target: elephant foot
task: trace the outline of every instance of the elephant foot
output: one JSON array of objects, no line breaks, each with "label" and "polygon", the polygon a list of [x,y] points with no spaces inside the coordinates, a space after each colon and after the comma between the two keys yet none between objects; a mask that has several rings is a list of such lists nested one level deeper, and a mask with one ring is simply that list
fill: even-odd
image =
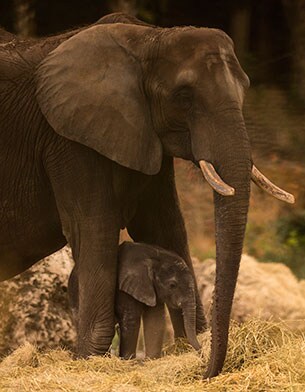
[{"label": "elephant foot", "polygon": [[106,336],[103,333],[102,337],[95,337],[87,338],[83,339],[79,338],[77,348],[76,357],[80,359],[81,358],[85,359],[93,355],[96,356],[103,356],[107,354],[110,354],[110,349],[112,341],[114,335],[110,335]]}]

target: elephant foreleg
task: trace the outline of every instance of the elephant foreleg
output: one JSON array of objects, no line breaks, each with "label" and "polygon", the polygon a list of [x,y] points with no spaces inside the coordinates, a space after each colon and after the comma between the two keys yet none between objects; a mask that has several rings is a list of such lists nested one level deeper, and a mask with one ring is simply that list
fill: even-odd
[{"label": "elephant foreleg", "polygon": [[76,262],[78,263],[78,288],[79,286],[78,301],[79,305],[78,312],[78,353],[82,356],[87,356],[93,354],[103,354],[110,348],[114,333],[114,303],[115,291],[117,248],[118,236],[113,232],[108,233],[107,236],[96,236],[90,231],[83,236],[84,241],[87,245],[81,246],[80,253]]},{"label": "elephant foreleg", "polygon": [[120,347],[119,354],[121,358],[128,359],[132,359],[136,357],[136,351],[141,319],[143,311],[144,305],[125,292],[119,291],[116,298],[116,316],[119,324],[120,330]]},{"label": "elephant foreleg", "polygon": [[146,357],[153,359],[161,357],[163,343],[165,330],[165,308],[163,302],[162,304],[158,304],[154,307],[146,307],[143,313],[143,318],[144,336]]},{"label": "elephant foreleg", "polygon": [[119,224],[118,211],[112,191],[111,162],[86,147],[63,140],[63,148],[57,148],[57,155],[47,159],[46,164],[47,171],[51,182],[62,224],[63,232],[72,249],[75,266],[70,283],[76,296],[72,302],[77,308],[77,324],[78,340],[77,351],[80,356],[87,356],[93,354],[103,354],[109,349],[114,333],[114,301],[116,284],[117,254],[119,235]]}]

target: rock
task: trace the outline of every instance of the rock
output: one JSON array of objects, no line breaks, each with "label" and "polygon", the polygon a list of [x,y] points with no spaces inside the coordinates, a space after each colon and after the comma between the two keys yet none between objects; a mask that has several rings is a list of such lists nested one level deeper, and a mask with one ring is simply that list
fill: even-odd
[{"label": "rock", "polygon": [[4,355],[20,346],[28,342],[36,345],[39,349],[60,347],[65,347],[69,349],[73,348],[76,336],[75,330],[73,326],[67,298],[67,284],[69,275],[73,265],[70,249],[66,247],[50,256],[44,259],[23,273],[7,281],[0,283],[0,355]]},{"label": "rock", "polygon": [[305,298],[305,280],[303,279],[299,281],[299,283],[300,289],[304,296]]},{"label": "rock", "polygon": [[[231,317],[235,320],[241,322],[254,317],[265,320],[272,318],[274,320],[283,320],[293,328],[305,330],[305,285],[303,281],[299,282],[288,267],[280,263],[262,263],[247,255],[243,255],[235,294]],[[194,267],[197,279],[200,295],[203,302],[206,313],[209,320],[211,308],[211,300],[214,288],[215,270],[215,260],[209,259],[199,263],[198,259],[193,259]]]}]

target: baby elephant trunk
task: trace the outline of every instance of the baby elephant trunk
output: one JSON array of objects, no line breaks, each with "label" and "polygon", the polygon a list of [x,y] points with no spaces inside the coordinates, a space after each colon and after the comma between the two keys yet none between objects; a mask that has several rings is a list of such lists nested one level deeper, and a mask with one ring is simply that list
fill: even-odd
[{"label": "baby elephant trunk", "polygon": [[185,333],[188,341],[193,347],[197,351],[201,349],[201,345],[199,343],[197,339],[196,332],[196,308],[195,295],[193,295],[194,298],[190,301],[186,301],[183,305],[182,303],[182,308],[184,324]]}]

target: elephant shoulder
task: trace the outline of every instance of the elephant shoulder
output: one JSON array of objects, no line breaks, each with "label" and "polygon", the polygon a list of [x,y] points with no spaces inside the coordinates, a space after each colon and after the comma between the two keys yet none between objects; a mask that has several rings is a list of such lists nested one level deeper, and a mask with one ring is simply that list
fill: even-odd
[{"label": "elephant shoulder", "polygon": [[52,36],[45,38],[35,38],[23,39],[1,28],[0,29],[0,85],[3,86],[3,83],[10,81],[11,82],[15,81],[17,84],[20,80],[20,77],[25,74],[33,74],[38,66],[48,54],[63,42],[81,30],[79,29]]},{"label": "elephant shoulder", "polygon": [[0,81],[1,85],[6,84],[6,82],[13,83],[16,78],[20,73],[21,67],[21,62],[16,52],[15,47],[15,41],[0,44],[0,73],[1,77]]},{"label": "elephant shoulder", "polygon": [[17,46],[14,42],[10,42],[5,45],[0,45],[0,90],[5,91],[11,91],[11,87],[18,87],[24,79],[24,76],[28,73],[30,69],[30,65],[23,56],[21,52],[16,48]]},{"label": "elephant shoulder", "polygon": [[7,43],[11,41],[16,40],[16,36],[13,34],[0,27],[0,45]]},{"label": "elephant shoulder", "polygon": [[33,75],[38,65],[48,54],[52,50],[61,43],[64,37],[60,39],[56,37],[53,39],[29,39],[23,40],[12,34],[0,28],[0,90],[6,90],[8,84],[18,86],[24,79],[29,78]]}]

